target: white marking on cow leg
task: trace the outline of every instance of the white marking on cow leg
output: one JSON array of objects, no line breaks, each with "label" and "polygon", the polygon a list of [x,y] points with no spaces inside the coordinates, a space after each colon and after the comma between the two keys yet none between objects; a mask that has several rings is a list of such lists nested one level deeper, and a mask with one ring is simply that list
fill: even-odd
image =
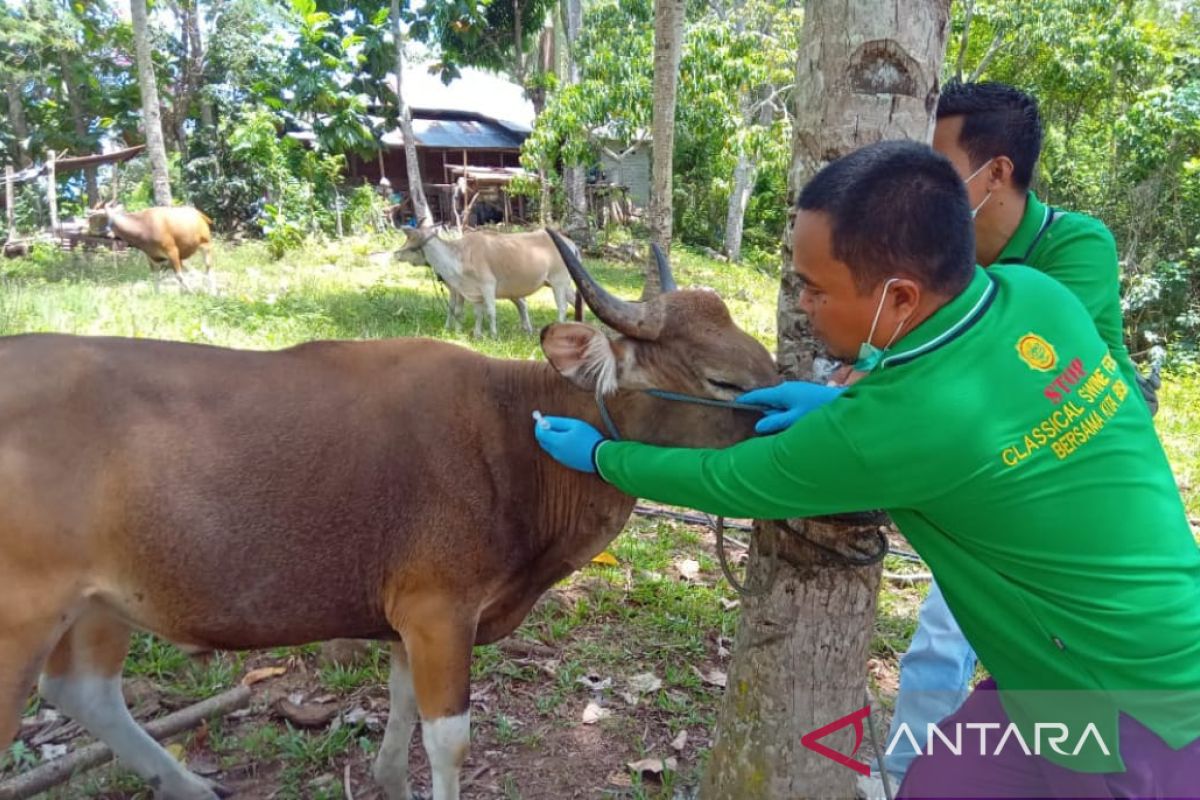
[{"label": "white marking on cow leg", "polygon": [[516,306],[518,311],[522,328],[527,333],[533,333],[533,328],[529,314],[527,302],[524,298],[516,298],[512,301]]},{"label": "white marking on cow leg", "polygon": [[459,771],[467,753],[470,736],[470,711],[456,716],[422,721],[423,742],[431,765],[433,791],[433,800],[460,800]]},{"label": "white marking on cow leg", "polygon": [[109,745],[116,756],[155,788],[156,793],[171,800],[217,800],[218,796],[206,782],[189,772],[138,725],[127,709],[121,691],[120,676],[101,677],[72,674],[65,677],[49,677],[44,674],[38,684],[40,693],[61,711],[81,724],[95,737]]},{"label": "white marking on cow leg", "polygon": [[418,715],[416,697],[403,643],[393,643],[389,677],[390,709],[385,735],[379,752],[374,762],[373,773],[376,782],[384,791],[390,800],[411,800],[411,792],[408,779],[409,767],[409,746]]}]

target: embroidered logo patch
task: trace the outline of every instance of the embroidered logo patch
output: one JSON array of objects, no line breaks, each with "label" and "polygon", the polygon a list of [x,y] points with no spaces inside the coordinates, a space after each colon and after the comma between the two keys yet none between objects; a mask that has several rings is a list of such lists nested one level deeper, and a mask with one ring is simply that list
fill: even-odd
[{"label": "embroidered logo patch", "polygon": [[1058,361],[1056,351],[1050,343],[1037,334],[1029,333],[1019,339],[1016,345],[1016,349],[1021,359],[1031,368],[1040,371],[1050,371],[1057,365]]}]

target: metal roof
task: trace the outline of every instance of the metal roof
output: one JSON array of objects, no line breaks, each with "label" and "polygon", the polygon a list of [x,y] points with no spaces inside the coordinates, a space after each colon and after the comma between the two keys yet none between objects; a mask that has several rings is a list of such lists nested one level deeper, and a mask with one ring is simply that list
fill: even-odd
[{"label": "metal roof", "polygon": [[[422,147],[467,150],[519,150],[526,137],[495,121],[480,117],[476,119],[437,119],[413,118],[413,130],[417,145]],[[390,148],[404,147],[402,132],[397,128],[383,135],[381,143]]]}]

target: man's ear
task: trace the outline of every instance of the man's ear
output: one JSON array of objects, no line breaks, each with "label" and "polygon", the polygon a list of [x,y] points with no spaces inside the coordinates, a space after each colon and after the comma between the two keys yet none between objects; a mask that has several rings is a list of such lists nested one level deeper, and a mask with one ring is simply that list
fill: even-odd
[{"label": "man's ear", "polygon": [[899,278],[890,288],[891,303],[895,312],[895,316],[898,320],[910,318],[919,306],[922,298],[922,290],[920,285],[914,280],[907,278]]},{"label": "man's ear", "polygon": [[1012,184],[1015,167],[1009,156],[1000,155],[995,157],[986,171],[988,188],[994,191],[1000,187]]},{"label": "man's ear", "polygon": [[614,393],[618,387],[618,364],[625,345],[618,341],[612,341],[601,331],[589,325],[571,322],[551,324],[543,329],[541,335],[541,346],[549,362],[558,372],[578,387],[590,392],[598,391],[606,395]]}]

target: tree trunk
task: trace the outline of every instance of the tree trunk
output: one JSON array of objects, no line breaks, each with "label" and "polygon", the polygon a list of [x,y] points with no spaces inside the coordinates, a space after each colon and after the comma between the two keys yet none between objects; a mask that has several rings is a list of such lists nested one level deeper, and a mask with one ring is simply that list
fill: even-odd
[{"label": "tree trunk", "polygon": [[14,75],[4,75],[5,92],[7,96],[10,121],[16,140],[16,166],[20,169],[27,168],[33,163],[26,144],[29,137],[29,132],[24,113],[20,82]]},{"label": "tree trunk", "polygon": [[[728,205],[725,232],[724,250],[732,262],[740,261],[745,215],[748,204],[754,188],[758,167],[758,160],[754,154],[743,152],[739,156],[733,175],[733,182]],[[770,125],[773,117],[772,107],[767,103],[763,103],[760,107],[756,121],[749,107],[744,114],[746,127],[756,124],[764,127]]]},{"label": "tree trunk", "polygon": [[[77,138],[81,144],[89,143],[88,124],[84,108],[83,96],[84,90],[82,83],[78,80],[68,54],[64,51],[59,52],[59,62],[62,73],[62,84],[66,92],[74,129]],[[89,167],[84,170],[88,206],[93,208],[99,201],[99,197],[96,167]]]},{"label": "tree trunk", "polygon": [[192,40],[189,34],[189,29],[195,21],[195,10],[193,0],[182,0],[176,9],[180,18],[182,31],[180,38],[181,53],[180,60],[179,79],[176,85],[174,100],[170,121],[170,126],[174,134],[177,149],[184,164],[188,161],[188,152],[186,124],[190,107],[192,92],[191,86],[192,74]]},{"label": "tree trunk", "polygon": [[152,171],[154,200],[157,205],[168,206],[172,204],[172,199],[165,145],[163,138],[158,92],[147,32],[146,0],[130,0],[131,15],[134,32],[146,143]]},{"label": "tree trunk", "polygon": [[[686,5],[685,0],[655,0],[655,27],[652,128],[652,181],[648,218],[651,240],[660,246],[665,253],[669,253],[672,236],[673,214],[673,148],[676,98]],[[660,287],[654,259],[651,255],[645,266],[645,283],[643,297],[647,298],[659,294]]]},{"label": "tree trunk", "polygon": [[393,34],[396,51],[395,78],[399,118],[404,145],[409,192],[418,226],[432,225],[432,218],[424,192],[410,110],[402,89],[404,62],[404,41],[401,21],[399,0],[391,0],[391,11]]},{"label": "tree trunk", "polygon": [[[866,683],[865,663],[872,634],[881,566],[855,566],[811,544],[815,542],[861,560],[875,548],[878,522],[859,518],[855,525],[834,518],[758,524],[747,580],[758,587],[776,570],[770,590],[762,597],[746,598],[712,753],[701,791],[701,800],[793,800],[811,797],[853,797],[856,772],[800,745],[802,736],[863,708]],[[949,12],[949,0],[876,0],[872,2],[808,2],[797,67],[796,118],[788,202],[793,202],[801,187],[828,161],[883,138],[931,139]],[[785,240],[778,318],[780,367],[786,378],[814,378],[813,366],[822,351],[804,316],[796,310],[797,285],[792,268],[791,237]],[[820,739],[820,743],[846,754],[853,749],[853,724]],[[864,763],[871,757],[866,747],[857,756]]]},{"label": "tree trunk", "polygon": [[745,213],[752,193],[757,175],[757,162],[749,153],[741,153],[733,173],[732,187],[728,204],[725,231],[725,252],[731,261],[736,262],[740,261]]},{"label": "tree trunk", "polygon": [[[581,242],[587,242],[590,238],[586,204],[586,176],[584,166],[580,164],[569,164],[564,169],[564,186],[567,205],[565,225],[566,230]],[[566,42],[565,61],[565,81],[569,86],[579,83],[579,70],[575,52],[576,42],[582,27],[582,0],[563,0],[564,9]]]},{"label": "tree trunk", "polygon": [[187,18],[188,25],[186,30],[191,56],[189,63],[189,98],[198,98],[201,127],[210,130],[214,125],[214,117],[211,99],[204,90],[205,56],[201,36],[199,20],[201,11],[200,0],[191,0],[191,11]]}]

